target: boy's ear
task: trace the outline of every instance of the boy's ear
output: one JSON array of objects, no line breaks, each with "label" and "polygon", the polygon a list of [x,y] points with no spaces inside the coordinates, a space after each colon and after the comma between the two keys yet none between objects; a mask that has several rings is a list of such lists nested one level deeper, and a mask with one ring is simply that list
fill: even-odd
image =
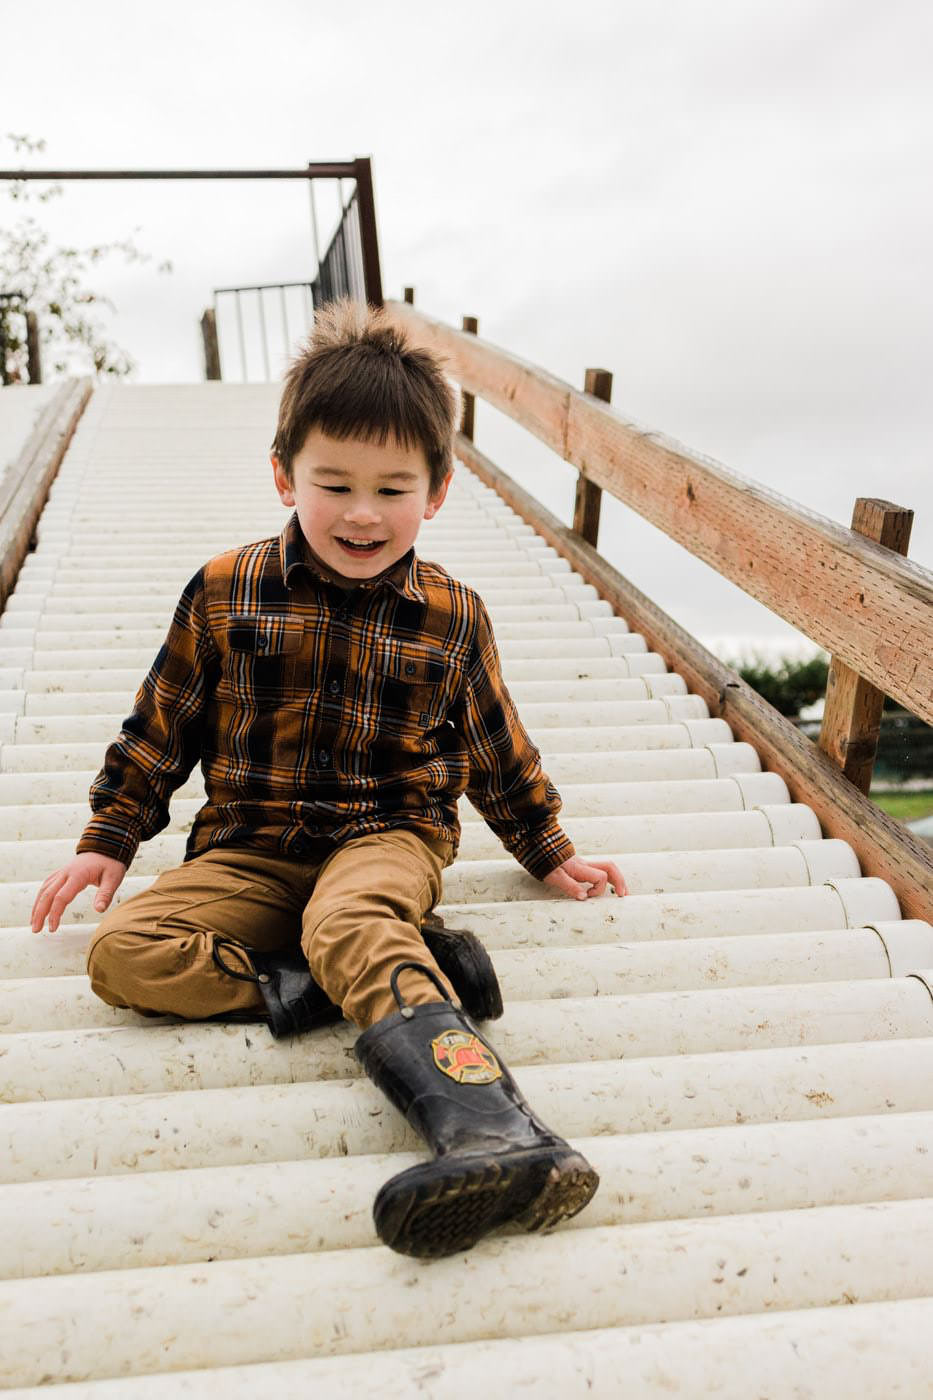
[{"label": "boy's ear", "polygon": [[274,453],[270,453],[270,461],[272,465],[275,485],[282,503],[287,506],[295,506],[295,499],[293,485],[288,480],[278,458]]},{"label": "boy's ear", "polygon": [[451,469],[446,476],[437,494],[429,499],[423,518],[429,520],[435,515],[445,500],[448,488],[453,477],[453,469]]}]

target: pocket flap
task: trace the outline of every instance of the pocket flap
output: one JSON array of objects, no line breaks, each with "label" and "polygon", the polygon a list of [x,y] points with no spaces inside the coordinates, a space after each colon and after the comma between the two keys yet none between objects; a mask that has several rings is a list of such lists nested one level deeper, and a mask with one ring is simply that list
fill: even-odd
[{"label": "pocket flap", "polygon": [[227,625],[227,642],[232,651],[247,652],[260,657],[297,652],[301,648],[304,625],[302,621],[275,616],[255,616],[247,618],[231,618]]},{"label": "pocket flap", "polygon": [[408,684],[441,686],[451,667],[444,650],[412,644],[400,644],[396,646],[381,648],[378,655],[378,668],[385,675]]}]

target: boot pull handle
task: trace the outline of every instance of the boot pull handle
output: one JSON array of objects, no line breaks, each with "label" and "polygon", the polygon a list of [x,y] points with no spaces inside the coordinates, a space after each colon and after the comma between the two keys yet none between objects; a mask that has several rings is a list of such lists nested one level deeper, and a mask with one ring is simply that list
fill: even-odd
[{"label": "boot pull handle", "polygon": [[234,941],[215,937],[212,947],[212,958],[216,965],[225,973],[232,978],[256,983],[266,983],[270,980],[267,974],[243,973],[230,967],[221,956],[219,950],[220,946],[233,948],[244,957],[248,959],[248,950]]},{"label": "boot pull handle", "polygon": [[410,1019],[414,1014],[413,1009],[404,1001],[398,985],[398,976],[401,971],[407,969],[418,970],[430,978],[443,998],[459,1008],[459,1002],[452,1001],[434,970],[422,963],[415,961],[404,961],[397,964],[390,975],[390,986],[402,1016],[406,1019]]}]

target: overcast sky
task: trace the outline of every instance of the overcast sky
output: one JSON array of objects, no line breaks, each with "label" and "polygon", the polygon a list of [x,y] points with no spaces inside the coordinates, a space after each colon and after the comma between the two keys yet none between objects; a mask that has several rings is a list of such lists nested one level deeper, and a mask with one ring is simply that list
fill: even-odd
[{"label": "overcast sky", "polygon": [[[0,0],[4,66],[0,131],[46,138],[43,154],[19,159],[4,141],[0,166],[136,168],[286,166],[372,155],[385,295],[414,284],[419,307],[458,326],[464,313],[479,317],[480,334],[581,387],[587,365],[612,369],[618,410],[845,524],[857,495],[881,496],[916,510],[911,556],[928,565],[933,557],[933,299],[929,266],[933,235],[933,11],[926,0],[773,0],[473,1],[469,4],[225,0],[224,6],[166,0],[146,12],[107,0],[47,0],[30,8]],[[138,361],[137,383],[192,381],[202,377],[197,321],[217,285],[309,278],[314,269],[306,185],[155,183],[73,185],[40,216],[73,245],[132,236],[153,263],[99,269],[94,282],[119,304],[111,332]],[[794,638],[792,630],[614,501],[604,501],[600,546],[605,556],[692,632],[728,653],[723,637]],[[575,474],[522,431],[480,404],[476,442],[569,522]],[[317,197],[323,232],[332,226],[337,196],[324,186]],[[0,199],[0,220],[21,209]]]}]

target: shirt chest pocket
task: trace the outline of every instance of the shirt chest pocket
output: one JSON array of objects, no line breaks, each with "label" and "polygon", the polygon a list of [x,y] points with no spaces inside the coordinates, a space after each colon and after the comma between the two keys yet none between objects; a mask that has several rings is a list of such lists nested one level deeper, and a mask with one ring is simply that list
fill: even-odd
[{"label": "shirt chest pocket", "polygon": [[303,656],[304,622],[274,615],[229,618],[227,626],[227,653],[226,679],[233,691],[242,698],[279,696],[283,698],[306,686],[306,662]]},{"label": "shirt chest pocket", "polygon": [[404,643],[384,644],[377,651],[375,658],[381,693],[381,707],[388,723],[423,731],[437,726],[444,721],[451,697],[452,672],[449,659],[443,649],[425,644]]}]

